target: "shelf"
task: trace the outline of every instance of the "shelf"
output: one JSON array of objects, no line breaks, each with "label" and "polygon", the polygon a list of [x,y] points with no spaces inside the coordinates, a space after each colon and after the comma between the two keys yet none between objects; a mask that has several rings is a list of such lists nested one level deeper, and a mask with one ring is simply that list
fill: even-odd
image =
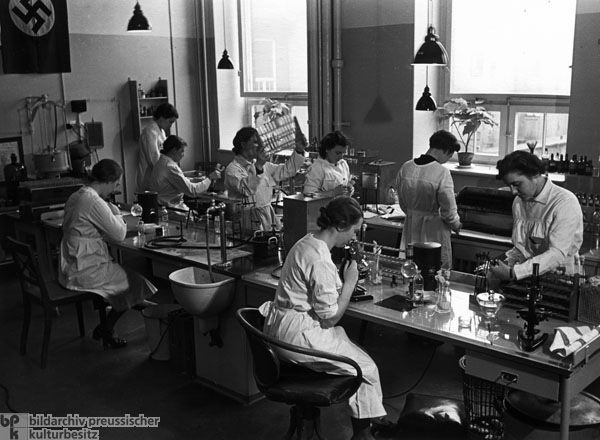
[{"label": "shelf", "polygon": [[[133,134],[135,141],[139,140],[142,131],[146,124],[153,119],[152,115],[141,116],[140,109],[145,106],[152,108],[153,107],[168,101],[168,89],[166,80],[160,78],[157,82],[152,85],[149,90],[159,91],[163,91],[167,92],[167,96],[147,96],[143,98],[138,95],[138,81],[130,79],[128,79],[128,85],[130,94],[132,118],[133,130]],[[146,105],[140,105],[140,103],[144,103]]]}]

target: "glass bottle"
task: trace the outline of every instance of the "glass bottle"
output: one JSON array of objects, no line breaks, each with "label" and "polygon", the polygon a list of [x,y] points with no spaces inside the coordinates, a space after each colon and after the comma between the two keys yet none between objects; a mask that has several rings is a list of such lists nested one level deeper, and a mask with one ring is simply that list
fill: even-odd
[{"label": "glass bottle", "polygon": [[138,217],[142,215],[143,211],[143,209],[141,205],[137,202],[135,202],[132,206],[130,210],[131,215],[135,217]]},{"label": "glass bottle", "polygon": [[409,279],[409,297],[413,298],[412,297],[413,291],[413,278],[418,274],[418,268],[413,258],[413,244],[406,244],[406,258],[401,267],[401,272],[404,278]]},{"label": "glass bottle", "polygon": [[555,173],[557,170],[557,164],[554,158],[554,154],[552,154],[551,153],[550,158],[548,165],[548,170],[547,168],[548,173]]},{"label": "glass bottle", "polygon": [[162,227],[163,231],[163,235],[169,235],[169,221],[168,212],[165,206],[163,206],[159,208],[159,226]]},{"label": "glass bottle", "polygon": [[452,311],[452,295],[450,287],[450,270],[446,269],[441,269],[441,278],[438,278],[437,301],[435,310],[439,313],[447,313]]},{"label": "glass bottle", "polygon": [[423,305],[424,290],[424,280],[419,269],[413,280],[413,285],[412,300],[413,306],[417,307]]}]

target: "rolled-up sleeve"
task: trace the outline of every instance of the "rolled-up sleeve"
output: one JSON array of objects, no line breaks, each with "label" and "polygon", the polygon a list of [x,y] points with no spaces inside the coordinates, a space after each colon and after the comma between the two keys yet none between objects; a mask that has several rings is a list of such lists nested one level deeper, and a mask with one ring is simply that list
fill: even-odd
[{"label": "rolled-up sleeve", "polygon": [[211,181],[208,177],[199,182],[195,183],[192,182],[184,175],[182,170],[178,167],[171,167],[172,172],[168,175],[168,182],[178,191],[189,197],[194,197],[202,193],[207,191],[210,186]]}]

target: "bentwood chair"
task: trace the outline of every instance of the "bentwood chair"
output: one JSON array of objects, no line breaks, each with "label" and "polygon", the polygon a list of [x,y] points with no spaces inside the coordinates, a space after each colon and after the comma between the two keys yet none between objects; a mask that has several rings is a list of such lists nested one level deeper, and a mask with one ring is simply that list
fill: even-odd
[{"label": "bentwood chair", "polygon": [[[320,407],[325,407],[345,401],[356,392],[362,381],[362,372],[359,365],[353,360],[347,357],[289,344],[268,336],[261,331],[264,320],[257,308],[244,308],[237,310],[237,318],[244,329],[251,349],[254,367],[253,373],[258,388],[268,399],[292,405],[290,425],[284,439],[291,439],[296,432],[298,439],[323,438],[320,428]],[[344,363],[356,370],[356,375],[341,375],[318,372],[305,367],[281,360],[275,350],[280,349],[320,358],[325,362],[334,361]]]},{"label": "bentwood chair", "polygon": [[28,335],[31,318],[31,304],[37,304],[42,307],[44,314],[44,329],[41,359],[41,367],[45,368],[47,363],[48,351],[54,314],[57,307],[68,304],[75,304],[77,313],[80,336],[84,336],[85,332],[82,306],[83,302],[94,299],[98,295],[88,292],[83,292],[66,289],[59,284],[56,279],[42,276],[38,259],[29,245],[7,236],[7,246],[11,252],[19,275],[23,298],[24,314],[20,345],[20,353],[25,356]]}]

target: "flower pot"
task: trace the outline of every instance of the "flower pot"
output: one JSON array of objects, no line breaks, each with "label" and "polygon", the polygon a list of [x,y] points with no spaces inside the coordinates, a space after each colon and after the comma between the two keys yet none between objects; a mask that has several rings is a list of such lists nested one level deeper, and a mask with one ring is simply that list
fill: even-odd
[{"label": "flower pot", "polygon": [[457,153],[459,165],[462,166],[470,166],[474,156],[474,152],[459,152]]}]

